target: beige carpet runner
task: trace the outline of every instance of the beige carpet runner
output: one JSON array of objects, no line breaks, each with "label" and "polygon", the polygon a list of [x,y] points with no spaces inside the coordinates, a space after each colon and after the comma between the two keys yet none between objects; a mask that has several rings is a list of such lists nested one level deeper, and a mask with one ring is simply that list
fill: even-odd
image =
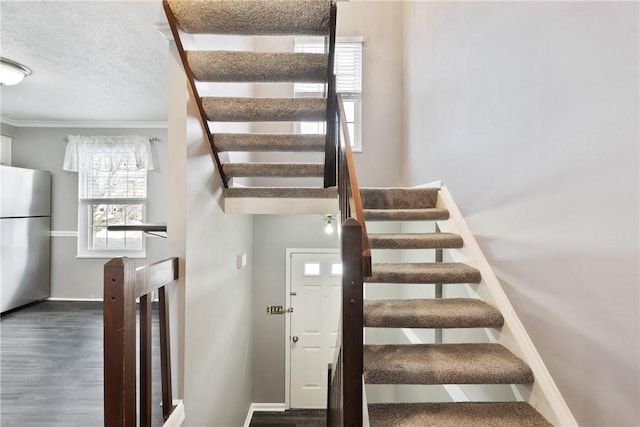
[{"label": "beige carpet runner", "polygon": [[[364,345],[364,384],[530,384],[535,380],[528,365],[500,344],[476,343],[449,344]],[[403,403],[369,404],[370,424],[374,427],[403,426],[493,426],[513,427],[550,426],[548,422],[528,404],[523,402],[462,402],[458,403]],[[503,326],[503,317],[497,309],[478,299],[455,298],[451,299],[373,299],[364,301],[364,327],[369,328],[494,328]],[[435,208],[439,189],[384,189],[366,188],[361,190],[367,221],[403,221],[448,219],[448,211]],[[433,284],[480,283],[481,273],[473,267],[460,263],[376,263],[376,255],[374,251],[372,268],[373,276],[364,280],[373,287],[378,283],[401,284]],[[465,244],[460,236],[450,233],[370,234],[371,249],[432,249],[461,248]]]}]

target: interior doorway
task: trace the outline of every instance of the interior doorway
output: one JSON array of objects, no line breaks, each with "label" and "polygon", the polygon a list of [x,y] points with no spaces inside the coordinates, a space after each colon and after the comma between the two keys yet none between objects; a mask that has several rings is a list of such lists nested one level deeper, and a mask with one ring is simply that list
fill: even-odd
[{"label": "interior doorway", "polygon": [[339,249],[287,249],[287,268],[286,301],[290,310],[286,324],[286,347],[285,351],[286,367],[286,408],[326,408],[327,384],[327,365],[332,361],[335,349],[340,310],[342,270]]}]

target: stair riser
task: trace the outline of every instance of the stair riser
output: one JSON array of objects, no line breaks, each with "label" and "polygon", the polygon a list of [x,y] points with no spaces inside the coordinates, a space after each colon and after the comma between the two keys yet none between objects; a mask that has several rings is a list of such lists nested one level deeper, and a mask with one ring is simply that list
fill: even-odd
[{"label": "stair riser", "polygon": [[493,328],[501,327],[505,320],[496,308],[480,300],[464,298],[447,298],[443,299],[378,300],[365,300],[363,305],[364,321],[364,327],[395,328],[480,328],[484,327]]},{"label": "stair riser", "polygon": [[463,247],[462,239],[454,241],[381,241],[370,238],[370,247],[373,249],[458,249]]},{"label": "stair riser", "polygon": [[427,426],[450,427],[551,427],[552,425],[541,416],[535,409],[525,402],[461,402],[457,403],[407,403],[385,404],[368,404],[370,423],[371,427],[405,426],[410,427]]},{"label": "stair riser", "polygon": [[291,1],[273,0],[267,1],[245,0],[241,1],[171,0],[169,5],[183,31],[190,33],[200,33],[242,35],[308,35],[325,36],[329,35],[330,17],[330,1],[324,0],[303,0]]},{"label": "stair riser", "polygon": [[362,188],[360,191],[364,209],[419,209],[434,208],[437,201],[438,189],[393,189],[371,188]]},{"label": "stair riser", "polygon": [[414,345],[366,345],[364,352],[364,379],[367,384],[528,384],[533,383],[533,375],[530,368],[520,359],[498,344],[416,344]]},{"label": "stair riser", "polygon": [[272,135],[256,134],[236,135],[214,134],[214,144],[219,151],[226,152],[230,151],[243,152],[324,152],[325,144],[325,136],[306,135],[302,136],[294,135]]},{"label": "stair riser", "polygon": [[488,323],[482,320],[452,319],[437,320],[416,318],[409,318],[400,320],[394,319],[375,319],[371,320],[364,318],[364,327],[373,328],[409,328],[430,329],[434,328],[443,329],[468,328],[498,328],[502,326],[503,322]]},{"label": "stair riser", "polygon": [[233,98],[203,98],[202,103],[208,120],[214,122],[256,122],[307,121],[324,121],[326,114],[326,103],[324,99],[307,98],[289,99]]},{"label": "stair riser", "polygon": [[281,53],[273,53],[202,51],[188,51],[187,55],[188,61],[195,78],[200,81],[213,82],[297,82],[326,83],[328,66],[328,56],[323,54]]},{"label": "stair riser", "polygon": [[492,322],[488,322],[483,319],[425,319],[418,317],[408,317],[403,319],[389,318],[377,318],[371,319],[365,316],[364,321],[364,328],[405,328],[428,329],[445,329],[468,328],[499,328],[503,326],[504,321],[496,320]]},{"label": "stair riser", "polygon": [[478,283],[482,280],[480,274],[454,275],[444,272],[442,273],[434,273],[427,276],[419,274],[375,274],[372,276],[365,279],[365,283],[414,284],[445,284],[468,283]]},{"label": "stair riser", "polygon": [[337,193],[335,188],[306,188],[276,187],[239,187],[237,188],[228,188],[224,190],[225,198],[275,198],[318,199],[328,199],[332,200],[337,198]]},{"label": "stair riser", "polygon": [[322,164],[310,166],[271,166],[231,163],[223,165],[223,170],[228,177],[273,177],[277,178],[298,177],[322,177],[324,172],[324,167]]},{"label": "stair riser", "polygon": [[423,211],[415,209],[416,210],[407,210],[403,212],[397,212],[386,210],[364,210],[365,218],[366,222],[375,221],[422,221],[445,220],[449,219],[449,212],[443,209],[431,211]]}]

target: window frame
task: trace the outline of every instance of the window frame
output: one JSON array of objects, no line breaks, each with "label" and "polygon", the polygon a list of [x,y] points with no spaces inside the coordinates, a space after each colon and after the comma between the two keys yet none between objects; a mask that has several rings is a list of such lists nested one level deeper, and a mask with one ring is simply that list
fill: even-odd
[{"label": "window frame", "polygon": [[[353,152],[363,152],[362,139],[363,130],[362,119],[362,107],[363,81],[362,62],[361,67],[360,81],[361,81],[360,91],[338,92],[345,101],[354,101],[355,106],[354,111],[354,135],[352,136],[351,147]],[[336,37],[336,50],[340,43],[359,43],[361,46],[361,60],[363,59],[364,53],[364,39],[361,37]],[[294,83],[294,97],[322,97],[326,96],[324,92],[300,91],[296,91],[296,86]],[[296,46],[300,43],[320,43],[319,38],[307,37],[296,37],[294,41],[294,51],[297,51]],[[302,133],[301,129],[302,125],[300,122],[296,122],[295,129],[297,133]],[[320,123],[321,129],[326,133],[326,122],[308,122],[311,123]],[[326,84],[325,84],[324,89],[326,92]]]},{"label": "window frame", "polygon": [[144,232],[140,231],[141,246],[140,249],[110,248],[92,249],[91,231],[93,227],[92,205],[100,204],[113,205],[141,205],[142,211],[142,223],[146,222],[146,216],[148,193],[148,170],[144,169],[144,177],[145,197],[110,197],[104,198],[82,197],[86,194],[84,186],[88,181],[88,174],[93,175],[93,170],[89,171],[79,171],[78,176],[78,225],[77,254],[76,258],[111,258],[121,256],[126,256],[132,258],[146,258],[146,240]]}]

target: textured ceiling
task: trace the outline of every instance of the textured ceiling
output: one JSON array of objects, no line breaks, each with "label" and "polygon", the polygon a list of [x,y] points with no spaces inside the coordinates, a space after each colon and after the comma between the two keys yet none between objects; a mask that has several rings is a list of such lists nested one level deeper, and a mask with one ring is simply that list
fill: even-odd
[{"label": "textured ceiling", "polygon": [[166,22],[160,1],[14,1],[0,0],[0,51],[2,56],[21,63],[32,69],[34,73],[16,86],[0,87],[1,107],[0,116],[13,121],[139,121],[162,122],[167,121],[167,85],[168,43],[153,29],[152,24]]}]

